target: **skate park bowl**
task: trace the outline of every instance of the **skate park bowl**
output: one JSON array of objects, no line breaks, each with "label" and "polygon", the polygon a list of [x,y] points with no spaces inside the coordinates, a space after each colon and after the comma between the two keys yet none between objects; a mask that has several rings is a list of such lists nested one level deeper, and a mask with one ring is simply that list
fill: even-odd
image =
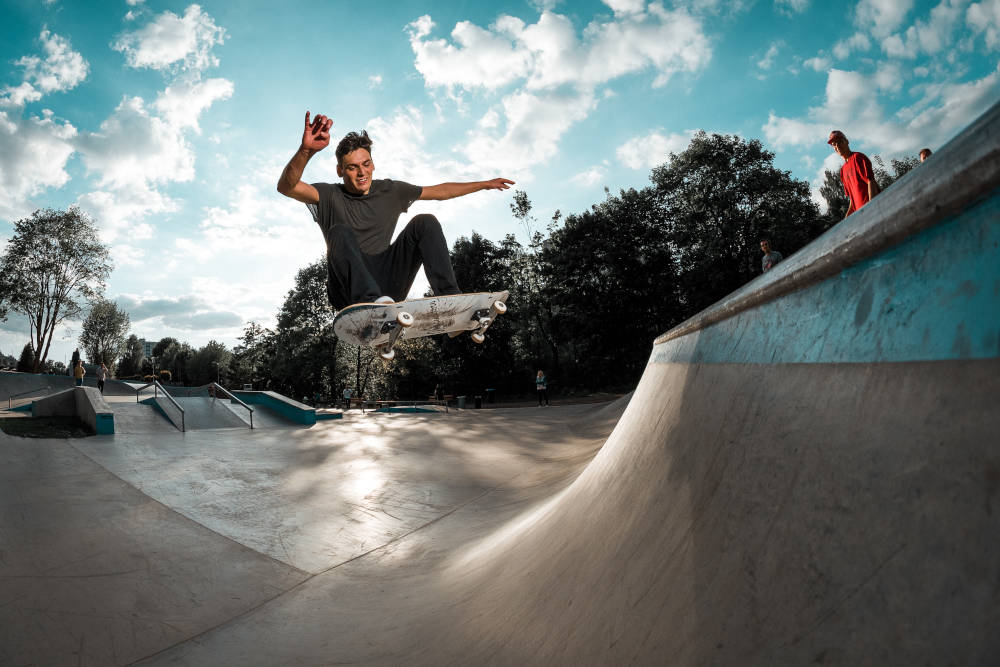
[{"label": "skate park bowl", "polygon": [[608,405],[459,411],[429,415],[360,414],[289,431],[230,429],[51,440],[0,439],[0,665],[168,665],[828,665],[997,664],[1000,660],[1000,167],[1000,107],[995,107],[854,215],[752,282],[652,342],[649,362],[633,394]]}]

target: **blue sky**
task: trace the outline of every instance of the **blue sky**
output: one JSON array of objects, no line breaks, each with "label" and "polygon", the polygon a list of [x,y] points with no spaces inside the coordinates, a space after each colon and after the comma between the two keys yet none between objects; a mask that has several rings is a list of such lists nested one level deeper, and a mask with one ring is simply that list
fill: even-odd
[{"label": "blue sky", "polygon": [[[823,169],[839,166],[824,139],[834,126],[846,132],[853,149],[890,158],[938,148],[1000,98],[1000,0],[869,0],[838,4],[814,0],[530,1],[500,3],[391,1],[363,6],[341,2],[101,2],[3,0],[0,47],[0,243],[11,237],[12,223],[40,207],[79,205],[95,219],[117,265],[106,292],[131,314],[133,332],[150,340],[170,335],[199,347],[212,338],[233,346],[248,319],[270,327],[298,269],[323,255],[322,237],[303,206],[278,196],[273,185],[298,143],[305,109],[334,118],[333,136],[366,127],[374,138],[375,175],[423,185],[506,176],[529,194],[541,227],[556,209],[566,214],[584,211],[611,190],[648,185],[649,170],[683,149],[697,129],[759,139],[776,154],[776,164],[817,187]],[[511,192],[488,191],[447,202],[418,202],[409,213],[435,212],[451,241],[474,230],[493,240],[523,231],[510,215]],[[15,316],[0,326],[0,351],[16,356],[27,339],[27,326]],[[332,150],[314,157],[304,176],[310,182],[336,180]],[[58,331],[50,357],[63,361],[77,345],[79,322]]]}]

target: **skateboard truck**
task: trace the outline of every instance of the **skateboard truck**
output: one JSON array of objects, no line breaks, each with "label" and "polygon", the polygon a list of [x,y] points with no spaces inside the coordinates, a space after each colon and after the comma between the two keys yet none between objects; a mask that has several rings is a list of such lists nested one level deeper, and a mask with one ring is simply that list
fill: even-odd
[{"label": "skateboard truck", "polygon": [[379,355],[386,360],[393,360],[395,353],[393,347],[395,343],[404,330],[413,325],[414,319],[412,315],[405,311],[401,311],[396,316],[395,321],[388,321],[384,323],[381,329],[382,334],[391,332],[389,340],[377,348]]},{"label": "skateboard truck", "polygon": [[478,321],[478,327],[475,328],[470,335],[473,341],[478,344],[482,344],[485,339],[485,332],[493,322],[497,315],[504,314],[508,308],[503,301],[495,300],[490,309],[480,309],[474,313],[472,319]]}]

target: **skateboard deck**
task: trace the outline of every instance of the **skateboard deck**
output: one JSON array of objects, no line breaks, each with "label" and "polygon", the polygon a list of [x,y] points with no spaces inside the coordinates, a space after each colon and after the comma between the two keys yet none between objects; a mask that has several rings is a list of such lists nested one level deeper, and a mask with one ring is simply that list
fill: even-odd
[{"label": "skateboard deck", "polygon": [[395,341],[440,334],[471,331],[474,342],[483,343],[485,331],[499,314],[506,312],[507,291],[436,296],[413,299],[387,304],[364,303],[351,305],[339,311],[334,321],[334,329],[338,338],[352,344],[376,348],[385,359],[392,359]]}]

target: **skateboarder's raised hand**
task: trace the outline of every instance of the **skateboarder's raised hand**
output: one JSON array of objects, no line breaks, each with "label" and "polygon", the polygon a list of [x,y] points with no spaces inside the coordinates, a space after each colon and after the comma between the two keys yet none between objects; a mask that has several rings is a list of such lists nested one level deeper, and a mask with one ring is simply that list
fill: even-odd
[{"label": "skateboarder's raised hand", "polygon": [[283,171],[277,185],[277,192],[307,204],[315,204],[319,202],[319,195],[315,187],[310,184],[301,181],[302,174],[310,158],[316,153],[327,147],[330,142],[330,129],[333,123],[331,119],[319,113],[311,122],[308,110],[305,115],[305,123],[301,145]]},{"label": "skateboarder's raised hand", "polygon": [[305,127],[301,146],[306,149],[314,153],[322,150],[328,146],[330,142],[330,130],[334,121],[324,115],[318,113],[311,123],[310,120],[310,113],[308,110],[305,115]]}]

